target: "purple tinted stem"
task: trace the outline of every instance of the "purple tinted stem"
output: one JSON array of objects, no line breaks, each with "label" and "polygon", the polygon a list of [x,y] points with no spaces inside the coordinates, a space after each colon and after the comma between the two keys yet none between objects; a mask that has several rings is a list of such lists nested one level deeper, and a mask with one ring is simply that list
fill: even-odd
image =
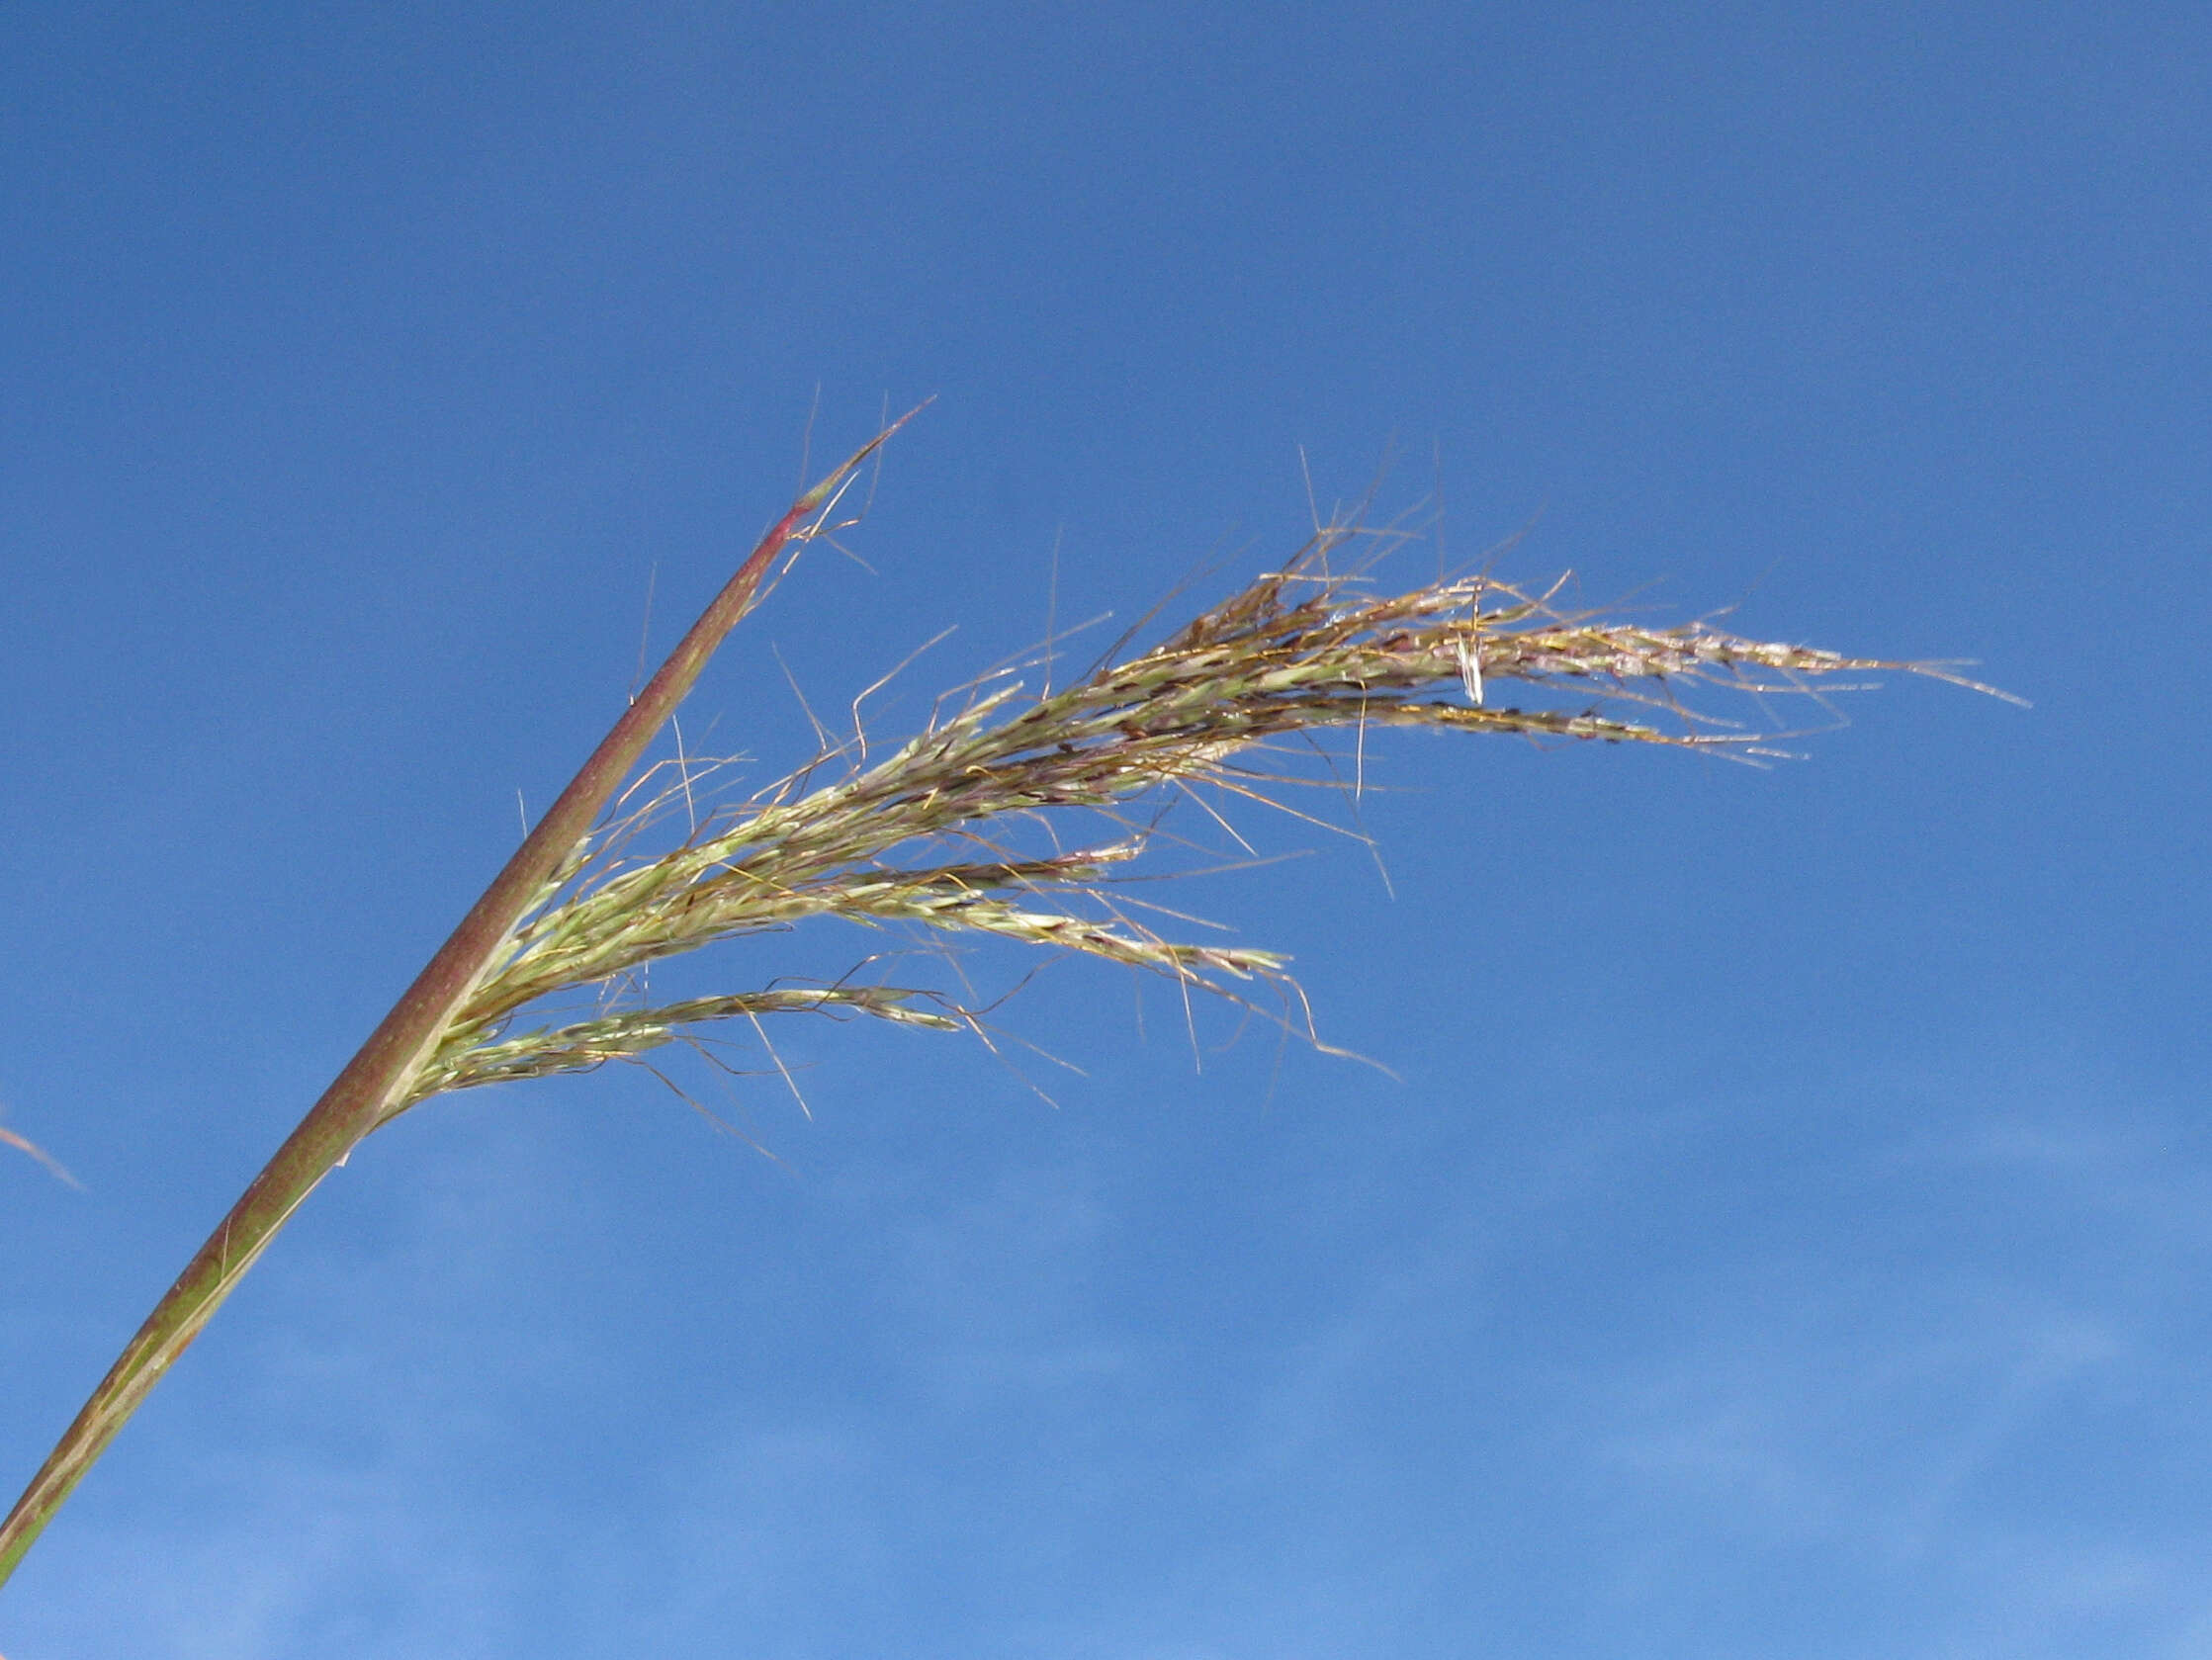
[{"label": "purple tinted stem", "polygon": [[310,1192],[377,1124],[395,1095],[405,1087],[533,900],[591,827],[728,633],[750,609],[775,558],[875,450],[912,417],[911,410],[798,499],[762,538],[446,941],[204,1244],[120,1355],[0,1527],[0,1585],[5,1581],[68,1495]]}]

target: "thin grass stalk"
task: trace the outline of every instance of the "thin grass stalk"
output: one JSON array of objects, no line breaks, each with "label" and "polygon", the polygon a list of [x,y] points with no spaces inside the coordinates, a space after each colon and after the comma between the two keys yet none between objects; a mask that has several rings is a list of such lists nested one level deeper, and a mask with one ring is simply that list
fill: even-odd
[{"label": "thin grass stalk", "polygon": [[210,1236],[102,1380],[0,1527],[0,1584],[4,1584],[49,1521],[119,1432],[320,1180],[414,1091],[417,1077],[437,1052],[454,1017],[475,992],[520,920],[558,884],[604,809],[691,687],[718,646],[752,606],[781,550],[816,533],[809,521],[831,504],[855,472],[911,415],[893,423],[794,502],[758,542],[451,935]]},{"label": "thin grass stalk", "polygon": [[35,1143],[15,1132],[0,1126],[0,1142],[26,1155],[41,1165],[57,1179],[73,1187],[81,1187],[81,1183],[51,1155]]}]

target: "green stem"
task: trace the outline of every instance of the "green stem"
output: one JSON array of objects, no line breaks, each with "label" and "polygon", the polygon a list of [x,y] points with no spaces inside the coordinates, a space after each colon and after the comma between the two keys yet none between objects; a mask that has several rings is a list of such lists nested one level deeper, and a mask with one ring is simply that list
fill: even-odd
[{"label": "green stem", "polygon": [[911,410],[798,499],[766,533],[417,978],[217,1227],[115,1362],[0,1527],[1,1585],[98,1457],[314,1187],[386,1115],[432,1053],[452,1017],[542,888],[583,836],[691,686],[716,648],[751,607],[773,560],[861,464],[912,416]]}]

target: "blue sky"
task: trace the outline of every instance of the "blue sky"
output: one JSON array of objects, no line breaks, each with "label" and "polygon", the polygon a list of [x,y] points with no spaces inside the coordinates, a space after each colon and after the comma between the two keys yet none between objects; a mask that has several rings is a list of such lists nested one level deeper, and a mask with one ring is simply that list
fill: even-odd
[{"label": "blue sky", "polygon": [[[1252,1039],[1195,1067],[1172,1000],[1075,963],[1041,974],[1002,1021],[1085,1075],[926,1034],[793,1020],[775,1032],[813,1117],[774,1079],[689,1077],[772,1161],[634,1072],[471,1093],[408,1118],[327,1182],[0,1593],[0,1653],[260,1656],[1695,1657],[2212,1655],[2212,1132],[2205,1124],[2206,550],[2212,547],[2212,28],[2197,7],[490,7],[13,6],[0,21],[0,1110],[84,1182],[0,1158],[0,1471],[15,1490],[172,1274],[399,990],[620,706],[646,630],[664,647],[800,482],[811,411],[817,463],[921,396],[847,560],[813,556],[731,644],[686,712],[686,732],[766,777],[811,746],[784,673],[831,710],[948,625],[912,684],[951,683],[1079,615],[1134,616],[1209,557],[1230,580],[1295,546],[1318,497],[1441,502],[1448,559],[1528,529],[1499,569],[1778,637],[1892,657],[1969,657],[2034,709],[1895,681],[1769,772],[1677,756],[1405,738],[1372,747],[1365,818],[1388,864],[1285,820],[1246,828],[1304,860],[1194,885],[1187,903],[1294,957],[1327,1035],[1397,1075]],[[763,940],[681,972],[721,988],[849,960],[867,940]]]}]

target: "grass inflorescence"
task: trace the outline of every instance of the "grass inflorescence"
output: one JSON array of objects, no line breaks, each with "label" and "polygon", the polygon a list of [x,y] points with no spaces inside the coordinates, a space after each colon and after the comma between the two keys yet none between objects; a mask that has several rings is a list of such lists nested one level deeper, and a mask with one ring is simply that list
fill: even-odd
[{"label": "grass inflorescence", "polygon": [[[1146,649],[1117,648],[1073,683],[1027,691],[1012,669],[947,693],[921,730],[877,759],[860,732],[747,801],[710,813],[664,853],[633,851],[674,800],[694,800],[688,762],[673,789],[652,794],[655,768],[618,796],[723,638],[757,599],[777,558],[827,534],[841,493],[895,424],[800,497],[763,537],[401,999],[206,1242],[120,1356],[0,1528],[0,1583],[117,1433],[317,1183],[368,1134],[438,1094],[635,1060],[723,1022],[790,1012],[862,1015],[937,1030],[981,1029],[977,1012],[936,992],[843,979],[624,1006],[654,963],[712,943],[827,917],[944,940],[982,936],[1102,959],[1238,1002],[1257,983],[1294,999],[1284,959],[1266,950],[1173,939],[1132,918],[1112,894],[1160,846],[1159,808],[1173,796],[1273,799],[1289,783],[1328,781],[1283,762],[1288,743],[1349,729],[1360,756],[1370,728],[1410,727],[1557,741],[1648,743],[1753,758],[1770,752],[1774,735],[1719,720],[1692,705],[1700,687],[1762,694],[1814,692],[1855,672],[1899,670],[1958,680],[1945,665],[1894,662],[1743,638],[1702,621],[1666,629],[1559,609],[1559,587],[1523,590],[1478,573],[1378,593],[1369,558],[1401,537],[1343,524],[1321,529],[1295,557]],[[588,1016],[537,1027],[522,1017],[582,990],[599,994]],[[1060,833],[1071,815],[1084,819],[1082,838]]]},{"label": "grass inflorescence", "polygon": [[[636,1058],[711,1022],[787,1011],[854,1012],[948,1031],[974,1018],[925,990],[858,985],[771,989],[596,1014],[592,1019],[510,1036],[507,1025],[523,1007],[580,987],[623,988],[651,963],[718,941],[827,917],[869,925],[910,924],[931,935],[981,934],[1112,961],[1242,1002],[1240,983],[1284,981],[1284,958],[1263,950],[1174,940],[1131,920],[1107,893],[1154,844],[1142,801],[1201,786],[1269,799],[1291,775],[1255,755],[1325,729],[1395,727],[1710,749],[1744,758],[1772,754],[1774,738],[1695,713],[1683,692],[1699,685],[1758,694],[1807,692],[1839,674],[1900,669],[1956,678],[1946,669],[1745,639],[1701,622],[1663,629],[1557,609],[1558,584],[1535,593],[1475,574],[1392,594],[1373,592],[1369,565],[1332,574],[1332,563],[1371,540],[1355,526],[1325,528],[1294,558],[1145,651],[1110,655],[1077,682],[1029,696],[1008,670],[942,699],[924,729],[872,763],[857,737],[650,858],[622,856],[634,832],[671,800],[692,800],[691,775],[574,854],[456,1015],[437,1051],[388,1117],[444,1092]],[[1112,816],[1116,838],[1040,858],[1008,855],[1018,826],[1086,810]],[[1515,692],[1566,688],[1579,703],[1549,707]]]}]

